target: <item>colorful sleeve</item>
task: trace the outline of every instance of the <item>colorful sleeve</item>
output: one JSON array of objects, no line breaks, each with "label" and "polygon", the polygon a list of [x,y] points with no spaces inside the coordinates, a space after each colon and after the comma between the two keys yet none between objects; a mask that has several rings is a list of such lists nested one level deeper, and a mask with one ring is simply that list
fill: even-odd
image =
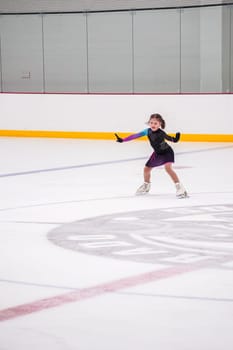
[{"label": "colorful sleeve", "polygon": [[147,135],[148,133],[148,129],[144,129],[144,130],[138,133],[132,134],[124,138],[123,137],[123,142],[125,142],[133,140]]}]

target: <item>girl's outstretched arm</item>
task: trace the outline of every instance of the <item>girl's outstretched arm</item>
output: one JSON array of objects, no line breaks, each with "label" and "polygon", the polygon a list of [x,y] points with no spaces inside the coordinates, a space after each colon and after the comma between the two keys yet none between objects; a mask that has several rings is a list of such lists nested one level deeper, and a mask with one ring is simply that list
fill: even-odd
[{"label": "girl's outstretched arm", "polygon": [[136,139],[147,135],[148,131],[148,129],[146,129],[138,133],[132,134],[124,138],[119,137],[116,133],[115,135],[117,139],[116,141],[121,143],[124,142],[130,141]]},{"label": "girl's outstretched arm", "polygon": [[181,133],[177,132],[175,137],[173,137],[165,133],[165,139],[169,141],[175,142],[175,143],[179,141],[180,139],[180,134]]}]

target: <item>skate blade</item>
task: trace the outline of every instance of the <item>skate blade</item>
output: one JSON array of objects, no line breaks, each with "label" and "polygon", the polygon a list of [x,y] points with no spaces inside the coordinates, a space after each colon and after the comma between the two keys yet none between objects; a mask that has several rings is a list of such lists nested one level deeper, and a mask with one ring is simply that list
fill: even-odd
[{"label": "skate blade", "polygon": [[186,192],[182,194],[177,196],[178,200],[179,199],[189,198],[189,194],[188,196],[187,192]]},{"label": "skate blade", "polygon": [[136,192],[135,195],[138,196],[144,196],[148,194],[150,192]]}]

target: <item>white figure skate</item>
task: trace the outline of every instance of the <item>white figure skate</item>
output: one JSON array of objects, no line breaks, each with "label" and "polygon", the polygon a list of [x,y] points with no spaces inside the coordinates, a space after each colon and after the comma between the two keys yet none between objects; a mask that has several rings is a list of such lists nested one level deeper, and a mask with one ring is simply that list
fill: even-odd
[{"label": "white figure skate", "polygon": [[142,185],[137,189],[136,194],[137,195],[142,195],[147,194],[150,190],[151,184],[146,182],[144,182],[143,185]]},{"label": "white figure skate", "polygon": [[177,183],[175,184],[176,188],[176,197],[179,198],[187,198],[188,196],[188,194],[184,187],[181,183]]}]

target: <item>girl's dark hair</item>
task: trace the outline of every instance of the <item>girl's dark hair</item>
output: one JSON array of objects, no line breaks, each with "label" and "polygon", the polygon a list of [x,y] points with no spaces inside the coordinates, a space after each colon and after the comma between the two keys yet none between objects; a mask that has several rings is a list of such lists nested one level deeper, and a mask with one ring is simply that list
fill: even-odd
[{"label": "girl's dark hair", "polygon": [[155,119],[159,121],[161,124],[161,128],[164,129],[165,129],[166,124],[165,121],[160,114],[156,113],[151,115],[148,123],[152,120],[150,119]]}]

